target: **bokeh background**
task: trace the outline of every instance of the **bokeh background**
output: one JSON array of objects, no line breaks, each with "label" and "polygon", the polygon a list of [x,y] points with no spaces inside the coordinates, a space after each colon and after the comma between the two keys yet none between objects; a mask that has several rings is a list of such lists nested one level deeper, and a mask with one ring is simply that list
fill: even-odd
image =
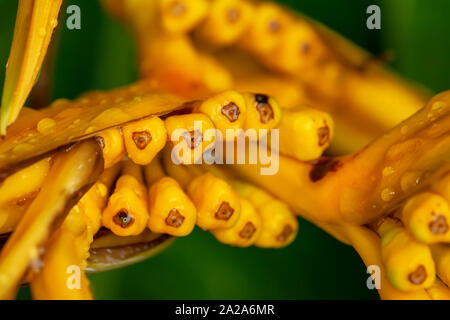
[{"label": "bokeh background", "polygon": [[[349,247],[340,243],[308,222],[301,220],[299,235],[295,242],[287,248],[279,250],[252,248],[245,249],[229,247],[218,242],[208,233],[197,229],[190,237],[177,240],[173,246],[154,258],[130,267],[90,276],[96,299],[378,299],[377,293],[366,288],[367,275],[364,265],[356,253]],[[310,16],[320,21],[376,55],[382,56],[388,51],[394,58],[390,64],[402,75],[427,87],[434,92],[450,89],[450,26],[448,20],[450,0],[278,0],[283,4]],[[60,29],[60,41],[57,50],[51,92],[51,98],[73,98],[85,91],[95,89],[108,89],[133,82],[137,77],[134,43],[126,29],[104,13],[98,2],[93,0],[65,1],[65,5],[76,4],[81,8],[82,30]],[[17,4],[17,0],[0,0],[0,65],[5,66],[12,38]],[[366,7],[375,3],[381,7],[382,30],[368,30],[366,26]],[[27,287],[20,289],[19,298],[25,299],[31,298]],[[0,87],[2,89],[5,67],[0,68]],[[65,10],[60,17],[65,19]]]}]

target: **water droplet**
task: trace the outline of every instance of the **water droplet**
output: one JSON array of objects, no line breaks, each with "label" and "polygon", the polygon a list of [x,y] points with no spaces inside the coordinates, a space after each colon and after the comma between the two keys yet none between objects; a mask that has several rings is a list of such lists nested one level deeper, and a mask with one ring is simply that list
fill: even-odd
[{"label": "water droplet", "polygon": [[90,127],[89,127],[85,130],[85,134],[88,134],[96,131],[97,129],[96,127],[92,126]]},{"label": "water droplet", "polygon": [[408,129],[409,128],[405,125],[401,127],[400,131],[402,135],[405,135],[407,133]]},{"label": "water droplet", "polygon": [[400,186],[403,191],[407,191],[416,186],[420,183],[421,178],[423,174],[423,172],[419,171],[411,171],[406,173],[405,173],[402,177],[400,181]]},{"label": "water droplet", "polygon": [[393,145],[389,148],[387,153],[386,158],[389,161],[400,159],[404,157],[409,157],[414,154],[420,151],[420,150],[424,143],[423,139],[419,138],[413,138]]},{"label": "water droplet", "polygon": [[91,121],[91,125],[96,125],[101,126],[105,123],[119,123],[128,121],[131,119],[130,115],[126,113],[119,108],[113,108],[115,107],[107,109],[97,116]]},{"label": "water droplet", "polygon": [[44,118],[40,120],[37,125],[37,131],[42,134],[44,134],[49,133],[56,124],[56,123],[53,119],[49,118]]},{"label": "water droplet", "polygon": [[24,143],[16,145],[13,149],[13,153],[27,153],[33,150],[34,148],[31,144],[25,143]]},{"label": "water droplet", "polygon": [[382,172],[382,174],[385,178],[386,177],[394,173],[396,171],[392,168],[394,167],[389,166],[387,167],[385,167]]},{"label": "water droplet", "polygon": [[50,23],[50,25],[53,29],[54,28],[58,25],[58,23],[57,19],[52,19]]},{"label": "water droplet", "polygon": [[67,99],[62,98],[60,99],[55,100],[52,104],[52,108],[53,107],[65,104],[69,102],[69,100]]},{"label": "water droplet", "polygon": [[385,188],[381,193],[381,199],[386,202],[390,201],[395,195],[395,191],[390,188]]},{"label": "water droplet", "polygon": [[446,105],[446,103],[442,101],[436,101],[438,102],[434,102],[432,106],[431,110],[438,110],[444,108]]},{"label": "water droplet", "polygon": [[108,193],[108,188],[102,183],[98,183],[97,186],[99,193],[101,197],[106,197]]}]

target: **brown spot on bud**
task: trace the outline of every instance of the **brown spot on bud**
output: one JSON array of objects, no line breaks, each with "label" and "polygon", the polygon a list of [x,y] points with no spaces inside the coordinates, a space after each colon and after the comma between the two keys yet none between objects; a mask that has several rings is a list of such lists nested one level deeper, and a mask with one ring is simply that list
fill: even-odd
[{"label": "brown spot on bud", "polygon": [[95,139],[102,149],[104,149],[106,145],[103,137],[100,136],[96,136]]},{"label": "brown spot on bud", "polygon": [[276,237],[276,240],[280,242],[285,242],[293,232],[293,228],[289,225],[286,225],[283,229],[281,233]]},{"label": "brown spot on bud", "polygon": [[123,209],[113,217],[113,222],[117,225],[123,228],[126,228],[130,226],[134,223],[134,218],[124,209]]},{"label": "brown spot on bud", "polygon": [[263,94],[255,94],[254,97],[255,97],[255,101],[258,103],[263,103],[268,104],[269,97],[267,95]]},{"label": "brown spot on bud", "polygon": [[215,214],[215,218],[221,220],[229,220],[233,214],[234,212],[234,210],[227,201],[223,201],[219,207]]},{"label": "brown spot on bud", "polygon": [[256,108],[260,116],[260,122],[264,124],[265,124],[274,119],[274,113],[272,108],[268,102],[269,98],[267,95],[261,94],[255,94]]},{"label": "brown spot on bud", "polygon": [[141,150],[145,149],[150,142],[151,142],[152,138],[151,134],[147,131],[142,131],[138,132],[134,132],[132,135],[132,138],[136,146]]},{"label": "brown spot on bud", "polygon": [[226,105],[222,107],[221,112],[230,122],[234,122],[238,120],[240,114],[240,110],[238,106],[235,103],[231,102]]},{"label": "brown spot on bud", "polygon": [[310,51],[311,47],[310,43],[306,42],[302,42],[300,45],[300,51],[302,54],[306,54]]},{"label": "brown spot on bud", "polygon": [[275,20],[271,20],[270,22],[269,20],[268,27],[269,31],[273,33],[277,33],[281,28],[281,25],[279,21]]},{"label": "brown spot on bud", "polygon": [[422,265],[420,265],[415,271],[411,272],[408,276],[409,281],[414,284],[416,285],[420,285],[421,284],[426,280],[427,276],[426,270],[424,266]]},{"label": "brown spot on bud", "polygon": [[28,204],[36,197],[40,190],[35,190],[37,191],[31,192],[31,193],[20,198],[16,200],[16,205],[19,206],[23,206]]},{"label": "brown spot on bud", "polygon": [[185,13],[187,8],[186,7],[185,3],[184,3],[180,1],[174,1],[170,6],[170,8],[169,9],[173,16],[180,16],[184,14]]},{"label": "brown spot on bud", "polygon": [[176,209],[175,208],[171,209],[166,219],[165,218],[165,223],[169,226],[176,228],[179,228],[183,223],[185,219],[185,217],[179,213],[180,212]]},{"label": "brown spot on bud", "polygon": [[339,161],[334,159],[328,158],[320,158],[322,159],[312,161],[313,166],[311,170],[309,175],[312,182],[316,182],[322,179],[330,171],[335,172],[340,168],[341,168],[343,164]]},{"label": "brown spot on bud", "polygon": [[202,134],[200,130],[192,130],[194,131],[186,132],[183,135],[183,136],[186,142],[191,149],[192,150],[193,150],[199,146],[202,142]]},{"label": "brown spot on bud", "polygon": [[254,234],[256,230],[256,228],[252,222],[247,222],[243,228],[239,233],[239,236],[242,238],[246,239],[250,239]]},{"label": "brown spot on bud", "polygon": [[441,214],[437,214],[433,213],[433,219],[429,224],[429,230],[434,234],[444,234],[449,230],[449,226],[447,220],[445,216]]},{"label": "brown spot on bud", "polygon": [[238,9],[234,8],[230,8],[227,12],[226,14],[227,20],[231,23],[235,23],[240,17],[240,13]]},{"label": "brown spot on bud", "polygon": [[318,138],[319,142],[319,146],[322,146],[328,143],[330,139],[330,131],[328,126],[326,125],[323,127],[321,127],[317,129]]}]

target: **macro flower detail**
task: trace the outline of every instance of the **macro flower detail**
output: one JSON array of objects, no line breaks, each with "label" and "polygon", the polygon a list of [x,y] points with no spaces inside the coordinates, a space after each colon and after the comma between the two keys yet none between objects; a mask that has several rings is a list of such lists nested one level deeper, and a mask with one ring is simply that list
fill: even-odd
[{"label": "macro flower detail", "polygon": [[[219,242],[235,247],[286,248],[303,231],[304,219],[355,250],[366,266],[379,266],[382,286],[377,290],[382,299],[450,299],[450,90],[432,96],[401,78],[371,56],[316,21],[272,2],[243,0],[101,0],[102,8],[123,24],[133,35],[137,52],[138,80],[122,87],[85,93],[76,99],[59,99],[40,109],[24,106],[43,65],[55,29],[62,0],[20,0],[3,93],[0,117],[0,245],[0,299],[14,299],[20,284],[28,284],[35,299],[94,299],[88,275],[135,264],[166,250],[176,239],[190,236],[196,228]],[[81,270],[78,290],[68,289],[67,276],[73,266]],[[261,173],[275,162],[277,169],[269,174]]]}]

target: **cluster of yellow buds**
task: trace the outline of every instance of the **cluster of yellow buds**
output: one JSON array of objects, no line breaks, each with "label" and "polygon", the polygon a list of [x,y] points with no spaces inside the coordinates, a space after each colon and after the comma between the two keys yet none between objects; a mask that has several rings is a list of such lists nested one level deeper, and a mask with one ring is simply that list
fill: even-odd
[{"label": "cluster of yellow buds", "polygon": [[426,101],[428,94],[400,79],[380,65],[377,60],[316,21],[271,2],[244,0],[159,0],[155,1],[103,0],[104,7],[131,28],[135,36],[139,51],[139,69],[142,77],[154,79],[162,88],[190,98],[200,92],[219,92],[230,89],[244,91],[263,92],[275,97],[284,108],[296,108],[305,105],[330,113],[336,122],[337,134],[331,149],[339,153],[355,152],[376,137],[408,117],[421,108]]},{"label": "cluster of yellow buds", "polygon": [[[237,246],[254,245],[267,248],[278,248],[286,246],[294,240],[298,229],[297,218],[285,203],[252,184],[244,182],[217,169],[219,165],[199,163],[215,145],[232,144],[235,148],[241,143],[247,146],[254,144],[268,148],[278,145],[262,145],[262,138],[277,130],[281,136],[279,148],[268,152],[283,153],[304,160],[313,160],[320,156],[329,144],[333,135],[333,122],[328,114],[308,108],[288,112],[293,121],[284,121],[284,112],[275,99],[264,94],[242,93],[231,89],[203,100],[179,104],[175,111],[159,115],[140,116],[147,106],[146,101],[161,99],[161,94],[154,93],[146,81],[140,84],[103,93],[88,94],[74,101],[57,101],[48,108],[36,112],[35,124],[30,125],[28,118],[19,118],[11,127],[1,147],[6,155],[11,151],[12,157],[4,159],[4,167],[16,168],[14,163],[49,149],[51,155],[19,170],[8,172],[0,191],[5,190],[1,206],[0,233],[16,232],[47,183],[54,161],[54,145],[46,145],[45,141],[58,141],[62,145],[89,138],[98,146],[103,162],[104,172],[93,187],[78,201],[54,236],[55,240],[43,256],[22,260],[28,263],[41,260],[47,270],[65,270],[70,264],[86,268],[94,237],[102,227],[134,244],[134,238],[149,234],[164,234],[177,237],[189,235],[196,225],[211,232],[221,242]],[[74,295],[65,288],[64,276],[60,276],[60,284],[45,276],[46,271],[32,270],[35,274],[29,276],[34,296],[43,298],[72,297],[90,297],[86,277],[83,281],[86,287],[82,295]],[[67,136],[67,129],[59,123],[85,123],[86,112],[68,112],[68,110],[88,109],[106,95],[111,103],[105,108],[98,108],[89,117],[96,119],[85,130],[83,126],[72,126],[72,136]],[[138,119],[123,123],[119,116],[132,107]],[[73,255],[63,258],[62,251],[69,250],[68,246],[75,250]],[[230,130],[234,133],[230,138],[227,134],[222,141],[217,137]],[[245,137],[245,131],[255,129],[256,135]],[[119,121],[119,125],[108,127],[111,120]],[[19,181],[31,180],[33,184],[18,184]],[[148,89],[147,95],[142,95],[144,88]],[[184,152],[179,157],[178,148]],[[8,135],[20,131],[20,135]],[[18,159],[8,164],[12,158]]]},{"label": "cluster of yellow buds", "polygon": [[[44,14],[31,25],[25,18],[17,21],[18,37],[13,45],[2,105],[0,156],[0,234],[8,234],[0,254],[0,298],[12,298],[22,280],[30,282],[34,297],[48,299],[92,299],[87,276],[82,271],[78,291],[67,286],[67,269],[74,266],[86,272],[95,272],[123,266],[149,257],[168,246],[173,238],[190,235],[196,225],[212,234],[219,242],[242,247],[282,248],[294,241],[298,231],[298,214],[342,241],[353,246],[367,265],[377,265],[381,270],[380,297],[388,299],[449,299],[450,259],[450,178],[449,157],[450,91],[431,98],[425,107],[409,118],[426,101],[422,94],[378,65],[370,63],[369,56],[316,22],[271,3],[242,0],[103,0],[105,7],[132,28],[138,44],[141,79],[136,83],[106,92],[88,93],[73,101],[59,100],[39,111],[21,107],[35,79],[51,34],[61,1],[49,0],[50,6],[42,6],[47,1],[21,1],[18,17],[26,17],[31,10]],[[268,175],[262,173],[268,166],[261,152],[253,159],[250,152],[254,146],[277,158],[276,170]],[[332,152],[356,151],[348,156],[322,156],[331,145]],[[45,25],[46,37],[40,39],[33,28]],[[376,135],[381,136],[363,148],[358,148]]]}]

